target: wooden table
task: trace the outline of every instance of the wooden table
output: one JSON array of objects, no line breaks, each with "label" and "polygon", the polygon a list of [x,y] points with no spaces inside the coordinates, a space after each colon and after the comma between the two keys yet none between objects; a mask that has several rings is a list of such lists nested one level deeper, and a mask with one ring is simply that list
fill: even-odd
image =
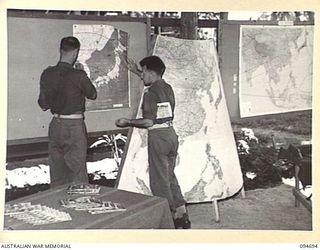
[{"label": "wooden table", "polygon": [[[69,213],[72,217],[72,221],[60,222],[43,225],[32,225],[8,216],[4,216],[4,228],[14,230],[44,230],[67,229],[169,229],[174,228],[174,226],[167,199],[154,196],[148,196],[107,187],[101,187],[100,194],[93,196],[104,201],[110,201],[120,203],[126,207],[126,211],[117,212],[92,215],[86,211],[76,211],[70,208],[66,208],[60,205],[60,200],[68,198],[72,195],[68,195],[66,191],[68,184],[45,191],[41,192],[9,202],[7,204],[14,204],[24,202],[31,202],[32,205],[39,204],[43,205]],[[73,195],[71,197],[78,197]]]}]

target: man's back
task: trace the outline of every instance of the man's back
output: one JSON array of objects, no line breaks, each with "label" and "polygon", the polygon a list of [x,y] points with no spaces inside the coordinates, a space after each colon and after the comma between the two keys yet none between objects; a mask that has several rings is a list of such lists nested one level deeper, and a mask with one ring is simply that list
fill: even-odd
[{"label": "man's back", "polygon": [[91,99],[95,99],[97,95],[95,87],[94,87],[84,71],[82,70],[74,69],[71,64],[60,62],[55,66],[45,69],[41,76],[40,85],[41,89],[39,98],[38,103],[43,108],[50,108],[52,113],[64,114],[66,115],[85,111],[85,97]]}]

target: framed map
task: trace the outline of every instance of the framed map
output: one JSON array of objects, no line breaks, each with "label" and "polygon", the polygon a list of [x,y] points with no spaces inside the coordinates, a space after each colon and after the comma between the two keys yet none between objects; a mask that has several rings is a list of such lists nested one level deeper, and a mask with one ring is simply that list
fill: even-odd
[{"label": "framed map", "polygon": [[242,25],[240,28],[239,85],[240,113],[241,117],[245,117],[310,109],[312,108],[312,88],[313,66],[313,26],[272,26],[250,25]]},{"label": "framed map", "polygon": [[73,27],[73,35],[78,38],[81,44],[78,60],[84,67],[84,69],[91,80],[97,89],[98,95],[97,100],[87,100],[87,111],[114,109],[119,108],[128,108],[130,105],[130,84],[128,74],[128,70],[123,59],[127,57],[129,35],[125,32],[108,25],[85,25],[75,24]]},{"label": "framed map", "polygon": [[[174,91],[176,100],[174,127],[179,137],[179,149],[175,172],[183,194],[187,202],[203,202],[221,199],[232,196],[240,190],[243,184],[242,175],[228,112],[223,91],[216,50],[213,40],[188,40],[158,36],[155,45],[154,54],[160,57],[166,65],[166,70],[163,77],[165,81],[171,85]],[[119,189],[147,194],[151,194],[149,183],[147,143],[147,130],[133,128],[125,158],[122,163],[121,172],[118,184]],[[137,117],[142,117],[140,108]]]}]

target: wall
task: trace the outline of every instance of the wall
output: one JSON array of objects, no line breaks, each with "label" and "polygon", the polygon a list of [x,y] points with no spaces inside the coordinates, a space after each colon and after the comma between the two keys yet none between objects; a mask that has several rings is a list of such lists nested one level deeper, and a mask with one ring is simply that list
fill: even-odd
[{"label": "wall", "polygon": [[[43,112],[40,108],[37,103],[39,92],[39,81],[42,71],[50,65],[55,65],[59,59],[59,48],[61,37],[73,35],[73,24],[102,24],[111,25],[119,29],[129,33],[129,47],[128,56],[138,61],[147,55],[147,41],[146,34],[147,24],[140,22],[89,20],[80,20],[21,17],[11,17],[9,16],[7,20],[8,32],[8,108],[7,131],[7,138],[9,141],[22,139],[46,137],[48,132],[48,126],[52,116],[49,111]],[[120,117],[135,117],[135,116],[143,85],[141,81],[137,76],[130,75],[130,94],[131,104],[130,108],[105,111],[86,112],[86,121],[88,132],[93,132],[111,130],[117,129],[113,121]]]},{"label": "wall", "polygon": [[224,88],[224,92],[226,99],[228,111],[231,119],[240,117],[239,100],[239,86],[238,88],[239,80],[239,31],[240,24],[229,24],[231,23],[221,21],[219,28],[219,39],[218,43],[219,63],[220,71]]}]

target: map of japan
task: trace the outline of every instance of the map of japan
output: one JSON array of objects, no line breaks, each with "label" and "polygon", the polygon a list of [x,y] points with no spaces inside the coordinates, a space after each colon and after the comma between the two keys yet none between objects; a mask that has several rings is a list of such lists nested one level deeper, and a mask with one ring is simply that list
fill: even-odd
[{"label": "map of japan", "polygon": [[87,110],[104,110],[118,108],[125,108],[130,106],[130,93],[128,71],[123,60],[127,57],[128,43],[129,35],[125,32],[117,29],[112,26],[106,25],[83,25],[75,24],[73,27],[73,35],[78,38],[81,44],[78,60],[84,67],[84,69],[91,80],[97,89],[98,97],[95,101],[87,100]]},{"label": "map of japan", "polygon": [[263,26],[255,25],[247,26],[245,25],[240,27],[240,65],[239,69],[240,87],[240,107],[241,117],[311,109],[312,99],[313,55],[313,26]]}]

